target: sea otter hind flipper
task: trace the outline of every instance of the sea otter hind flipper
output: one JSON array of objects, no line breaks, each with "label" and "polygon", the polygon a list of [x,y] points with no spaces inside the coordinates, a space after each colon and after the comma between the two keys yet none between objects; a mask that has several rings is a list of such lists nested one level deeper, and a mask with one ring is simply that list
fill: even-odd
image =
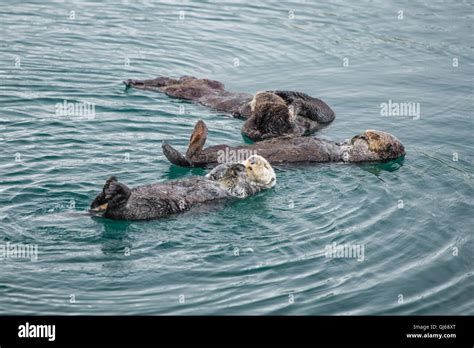
[{"label": "sea otter hind flipper", "polygon": [[108,204],[108,208],[112,208],[120,206],[126,203],[131,194],[131,190],[124,184],[119,182],[115,179],[115,180],[110,182],[110,184],[106,187],[104,191],[105,195],[105,199],[106,199]]},{"label": "sea otter hind flipper", "polygon": [[163,140],[162,149],[165,156],[170,162],[176,165],[186,167],[190,167],[194,166],[193,158],[201,152],[207,139],[208,129],[204,121],[200,120],[196,124],[188,144],[188,148],[185,156],[177,150]]},{"label": "sea otter hind flipper", "polygon": [[186,158],[191,161],[193,157],[201,152],[204,146],[207,139],[208,129],[203,120],[199,120],[195,126],[192,134],[189,141],[188,148],[186,154]]},{"label": "sea otter hind flipper", "polygon": [[103,211],[107,209],[108,201],[106,192],[109,188],[112,183],[117,182],[117,178],[115,176],[111,176],[111,177],[107,179],[100,194],[98,195],[97,196],[91,204],[90,209],[91,211],[98,212]]},{"label": "sea otter hind flipper", "polygon": [[171,163],[179,166],[186,167],[191,167],[192,163],[184,156],[177,150],[170,145],[164,141],[163,141],[162,145],[162,149],[165,156]]}]

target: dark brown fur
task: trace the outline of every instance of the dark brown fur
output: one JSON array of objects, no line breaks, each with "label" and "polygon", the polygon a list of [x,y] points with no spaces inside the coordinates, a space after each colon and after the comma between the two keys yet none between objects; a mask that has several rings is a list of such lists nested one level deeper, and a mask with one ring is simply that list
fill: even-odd
[{"label": "dark brown fur", "polygon": [[241,93],[236,93],[227,91],[222,83],[218,81],[207,79],[200,79],[190,76],[184,76],[178,79],[164,77],[148,80],[128,80],[124,81],[127,87],[132,87],[147,90],[160,91],[172,97],[181,99],[192,100],[216,110],[231,113],[234,117],[243,118],[248,118],[250,114],[249,102],[254,98],[251,94]]},{"label": "dark brown fur", "polygon": [[189,76],[184,76],[179,79],[175,79],[164,77],[148,80],[128,80],[123,82],[129,87],[148,90],[161,91],[172,97],[189,100],[193,100],[201,104],[223,112],[230,113],[235,117],[248,119],[242,128],[242,133],[251,139],[257,141],[282,136],[295,136],[308,135],[333,121],[336,116],[329,106],[321,100],[299,92],[285,91],[258,92],[255,96],[245,93],[236,93],[225,90],[224,84],[214,80],[200,79]]},{"label": "dark brown fur", "polygon": [[203,121],[198,121],[190,141],[189,148],[193,148],[186,157],[182,155],[167,143],[163,143],[163,152],[170,162],[182,166],[191,166],[202,167],[222,163],[222,154],[233,152],[241,152],[257,154],[267,159],[271,164],[311,162],[360,162],[383,161],[394,159],[405,155],[405,150],[400,141],[391,134],[379,131],[371,130],[366,131],[359,135],[355,136],[348,142],[339,143],[314,137],[282,137],[266,140],[252,144],[233,147],[226,145],[219,145],[203,148],[207,135],[207,127]]}]

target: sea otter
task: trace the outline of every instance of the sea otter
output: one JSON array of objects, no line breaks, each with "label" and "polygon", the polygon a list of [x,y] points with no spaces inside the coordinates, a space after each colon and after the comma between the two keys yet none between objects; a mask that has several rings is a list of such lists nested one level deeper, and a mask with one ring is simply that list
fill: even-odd
[{"label": "sea otter", "polygon": [[159,218],[189,210],[195,206],[221,200],[226,200],[234,198],[244,198],[274,186],[276,182],[276,177],[272,167],[264,157],[256,155],[250,157],[241,163],[222,164],[213,169],[210,173],[203,177],[195,177],[163,183],[141,186],[131,189],[124,184],[119,182],[116,177],[112,176],[106,182],[100,194],[95,198],[90,207],[90,211],[95,214],[100,213],[103,217],[120,220],[147,220]]},{"label": "sea otter", "polygon": [[255,96],[245,93],[236,93],[225,90],[224,85],[220,82],[207,79],[201,79],[189,76],[184,76],[178,79],[174,79],[166,77],[160,77],[149,80],[127,80],[123,82],[127,87],[164,92],[170,96],[182,99],[192,100],[219,111],[227,112],[238,118],[242,118],[247,120],[242,128],[242,133],[251,139],[255,141],[281,136],[298,136],[307,135],[328,124],[334,120],[336,113],[323,101],[300,92],[284,91],[277,90],[273,91],[258,92]]},{"label": "sea otter", "polygon": [[367,130],[347,141],[339,143],[314,137],[280,137],[262,141],[253,144],[234,147],[226,145],[216,145],[203,149],[207,136],[207,127],[201,119],[196,125],[189,142],[187,153],[183,155],[164,141],[162,147],[165,155],[170,162],[179,166],[192,167],[204,167],[208,165],[214,165],[225,160],[225,154],[231,153],[236,154],[240,152],[257,154],[263,156],[273,165],[281,163],[314,162],[366,162],[391,160],[405,155],[405,149],[401,142],[394,136],[386,132],[374,130]]}]

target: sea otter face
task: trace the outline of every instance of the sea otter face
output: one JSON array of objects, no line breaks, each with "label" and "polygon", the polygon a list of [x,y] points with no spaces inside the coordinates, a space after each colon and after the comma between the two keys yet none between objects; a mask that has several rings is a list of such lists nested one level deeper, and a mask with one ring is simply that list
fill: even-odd
[{"label": "sea otter face", "polygon": [[295,123],[295,118],[293,110],[287,106],[284,100],[279,96],[270,92],[258,92],[250,103],[251,115],[245,123],[243,127],[242,132],[251,139],[256,141],[269,138],[285,135],[294,135],[296,126]]},{"label": "sea otter face", "polygon": [[246,170],[246,174],[248,179],[255,184],[263,186],[267,188],[273,187],[276,183],[276,176],[274,171],[270,164],[266,159],[261,156],[257,155],[252,155],[242,163]]},{"label": "sea otter face", "polygon": [[405,155],[405,151],[404,147],[398,139],[392,135],[383,131],[371,130],[366,130],[365,132],[352,138],[350,142],[352,146],[351,156],[353,161],[376,160],[385,160],[394,159],[399,157]]}]

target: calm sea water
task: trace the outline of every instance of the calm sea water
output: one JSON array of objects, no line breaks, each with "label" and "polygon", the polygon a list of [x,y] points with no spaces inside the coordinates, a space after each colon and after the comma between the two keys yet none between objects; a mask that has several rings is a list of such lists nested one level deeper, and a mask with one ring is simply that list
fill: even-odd
[{"label": "calm sea water", "polygon": [[[0,8],[0,256],[8,243],[38,245],[38,260],[0,258],[0,314],[423,314],[474,314],[473,239],[473,107],[473,13],[470,1],[330,2],[323,4],[310,1],[225,2],[151,1],[35,1],[14,2]],[[336,121],[317,135],[339,141],[371,128],[394,133],[406,145],[406,159],[389,163],[357,165],[329,164],[277,168],[278,186],[257,196],[199,213],[190,213],[150,222],[126,222],[92,218],[85,212],[107,177],[113,174],[130,186],[205,174],[207,170],[178,168],[167,163],[159,147],[164,139],[183,150],[196,121],[203,118],[210,128],[208,145],[223,143],[238,145],[244,141],[240,133],[242,122],[203,107],[147,91],[124,90],[121,79],[178,76],[187,74],[220,80],[231,90],[250,92],[274,88],[302,91],[325,100],[337,113]],[[56,114],[56,104],[66,102],[95,104],[95,118],[67,117]],[[420,117],[381,116],[381,104],[387,102],[420,103]],[[364,247],[364,261],[351,258],[326,258],[325,247],[332,244]]]}]

